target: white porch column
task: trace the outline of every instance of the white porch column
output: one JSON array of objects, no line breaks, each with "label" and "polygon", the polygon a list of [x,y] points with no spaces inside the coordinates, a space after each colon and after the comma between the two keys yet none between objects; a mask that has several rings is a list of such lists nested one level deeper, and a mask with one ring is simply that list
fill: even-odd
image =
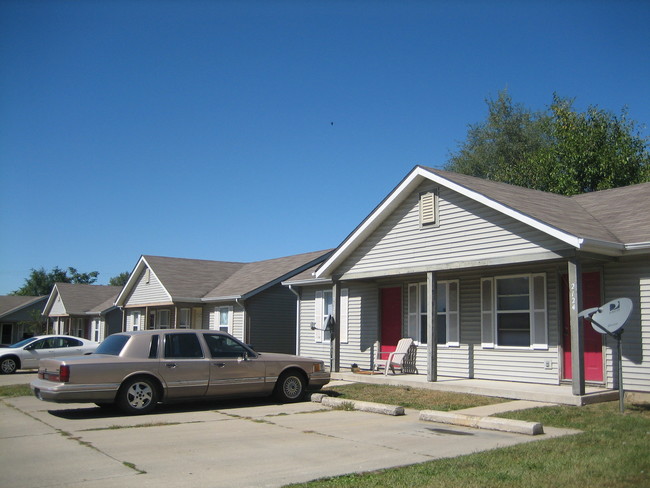
[{"label": "white porch column", "polygon": [[427,272],[427,359],[427,381],[432,382],[437,381],[437,329],[436,325],[437,319],[437,278],[435,272]]},{"label": "white porch column", "polygon": [[575,395],[585,395],[584,351],[584,342],[583,338],[584,334],[582,320],[578,318],[578,314],[582,309],[582,276],[581,265],[577,258],[571,258],[568,262],[569,313],[570,319],[571,345],[572,377],[572,393]]},{"label": "white porch column", "polygon": [[334,322],[330,331],[331,337],[330,337],[332,352],[331,350],[332,368],[333,372],[340,372],[340,315],[341,282],[337,280],[333,283],[332,294],[333,298],[332,301]]}]

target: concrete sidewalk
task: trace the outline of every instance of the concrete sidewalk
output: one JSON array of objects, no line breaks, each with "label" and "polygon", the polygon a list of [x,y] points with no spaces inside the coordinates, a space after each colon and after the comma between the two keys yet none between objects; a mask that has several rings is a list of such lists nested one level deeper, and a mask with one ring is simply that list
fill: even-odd
[{"label": "concrete sidewalk", "polygon": [[3,485],[40,488],[63,486],[74,488],[111,488],[117,485],[145,487],[186,487],[189,483],[198,487],[275,487],[326,477],[420,463],[443,457],[451,457],[574,433],[574,431],[547,428],[543,435],[531,436],[453,426],[420,421],[416,415],[388,416],[369,412],[325,409],[321,404],[309,402],[282,405],[261,401],[230,403],[217,402],[191,405],[161,406],[152,415],[131,417],[83,404],[60,405],[41,402],[31,396],[0,400],[0,437],[5,447],[0,472]]}]

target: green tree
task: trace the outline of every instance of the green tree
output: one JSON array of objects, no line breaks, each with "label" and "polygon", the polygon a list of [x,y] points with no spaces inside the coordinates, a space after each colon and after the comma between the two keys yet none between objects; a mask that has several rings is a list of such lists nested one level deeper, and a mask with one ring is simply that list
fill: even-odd
[{"label": "green tree", "polygon": [[109,279],[109,285],[114,286],[124,286],[128,280],[130,273],[128,272],[123,272],[118,275]]},{"label": "green tree", "polygon": [[25,282],[21,288],[13,292],[14,295],[33,296],[49,295],[55,283],[59,282],[63,283],[90,284],[95,283],[100,272],[94,271],[87,273],[79,273],[74,267],[69,267],[67,271],[63,270],[58,267],[54,267],[51,271],[47,271],[42,267],[38,269],[31,269],[29,277],[25,279]]},{"label": "green tree", "polygon": [[545,112],[533,112],[520,104],[513,104],[511,97],[503,90],[496,100],[487,100],[488,116],[484,122],[469,126],[467,138],[451,156],[445,168],[457,172],[531,188],[568,195],[650,181],[650,156],[647,139],[643,138],[635,122],[628,119],[626,109],[618,116],[594,106],[581,113],[574,110],[573,101],[554,95],[553,102]]}]

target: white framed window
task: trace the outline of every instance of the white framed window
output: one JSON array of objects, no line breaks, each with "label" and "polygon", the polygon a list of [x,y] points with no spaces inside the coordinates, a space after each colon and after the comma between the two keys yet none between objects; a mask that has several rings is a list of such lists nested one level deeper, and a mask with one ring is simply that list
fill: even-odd
[{"label": "white framed window", "polygon": [[331,339],[331,335],[328,327],[328,317],[333,314],[333,295],[331,290],[318,290],[315,295],[315,308],[314,331],[315,342],[321,343],[324,342],[329,342]]},{"label": "white framed window", "polygon": [[96,342],[101,342],[104,338],[103,333],[102,320],[99,318],[95,318],[92,321],[91,341],[92,340]]},{"label": "white framed window", "polygon": [[179,310],[178,327],[181,328],[190,328],[191,326],[191,309],[189,308],[182,308]]},{"label": "white framed window", "polygon": [[496,346],[515,347],[524,347],[536,349],[548,349],[547,303],[546,292],[546,274],[523,274],[519,275],[485,278],[481,279],[481,315],[482,347],[487,348],[492,348]]},{"label": "white framed window", "polygon": [[74,335],[77,337],[84,337],[84,319],[82,318],[78,318],[74,320],[76,325]]},{"label": "white framed window", "polygon": [[157,310],[156,315],[156,328],[161,329],[166,329],[170,328],[171,323],[170,322],[170,311],[166,309]]},{"label": "white framed window", "polygon": [[[437,344],[451,346],[449,347],[459,346],[460,338],[459,315],[459,280],[437,282],[437,309],[436,326]],[[407,335],[420,344],[427,344],[428,340],[427,335],[427,283],[413,283],[408,285],[408,304]]]},{"label": "white framed window", "polygon": [[141,329],[141,312],[139,311],[134,311],[131,313],[132,319],[132,331],[136,331]]},{"label": "white framed window", "polygon": [[217,307],[215,312],[216,318],[215,322],[216,326],[216,329],[225,332],[232,334],[233,314],[233,306],[223,306],[221,307]]}]

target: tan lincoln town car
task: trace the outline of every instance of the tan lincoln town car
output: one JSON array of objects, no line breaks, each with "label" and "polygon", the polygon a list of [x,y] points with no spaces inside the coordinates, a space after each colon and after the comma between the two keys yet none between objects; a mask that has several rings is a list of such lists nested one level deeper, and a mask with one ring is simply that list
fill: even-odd
[{"label": "tan lincoln town car", "polygon": [[203,399],[274,395],[281,402],[295,402],[301,400],[307,390],[317,390],[330,381],[330,374],[325,369],[323,361],[293,355],[257,352],[230,335],[219,331],[170,329],[118,333],[107,337],[92,355],[40,360],[38,376],[30,385],[36,397],[42,400],[63,403],[90,402],[103,407],[115,405],[128,414],[143,414],[151,412],[158,403]]}]

